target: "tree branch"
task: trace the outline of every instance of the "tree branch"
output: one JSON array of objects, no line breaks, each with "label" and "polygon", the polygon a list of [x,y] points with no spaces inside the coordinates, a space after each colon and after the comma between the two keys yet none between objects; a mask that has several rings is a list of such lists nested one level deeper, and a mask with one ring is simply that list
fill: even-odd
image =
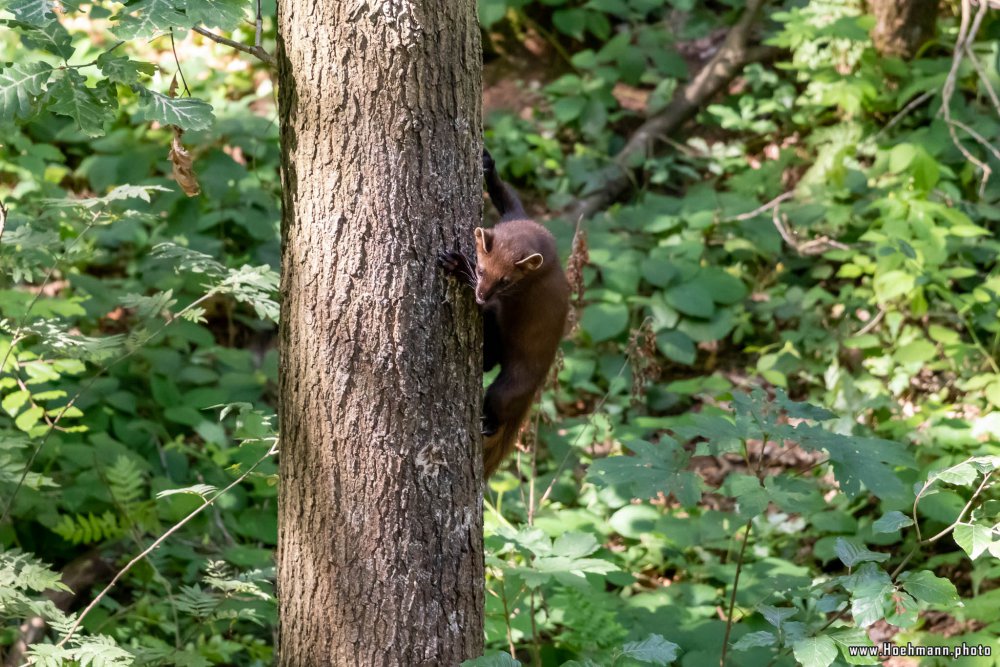
[{"label": "tree branch", "polygon": [[597,191],[579,200],[567,213],[569,218],[590,217],[610,204],[633,183],[632,168],[640,161],[651,155],[654,143],[661,136],[675,131],[684,123],[691,118],[748,64],[768,59],[779,51],[773,47],[748,47],[748,41],[766,0],[749,0],[747,7],[740,19],[730,30],[719,50],[691,81],[676,92],[670,104],[640,126],[613,160],[614,167]]},{"label": "tree branch", "polygon": [[[249,46],[214,33],[201,27],[197,26],[192,28],[193,31],[211,40],[223,45],[228,46],[242,52],[255,56],[263,62],[272,67],[276,65],[276,60],[274,56],[262,48],[258,43],[253,46]],[[255,34],[255,42],[258,38]]]}]

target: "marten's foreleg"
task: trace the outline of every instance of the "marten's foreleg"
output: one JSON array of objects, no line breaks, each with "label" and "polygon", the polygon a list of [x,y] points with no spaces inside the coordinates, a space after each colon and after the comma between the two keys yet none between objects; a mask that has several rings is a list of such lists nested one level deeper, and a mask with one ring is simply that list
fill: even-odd
[{"label": "marten's foreleg", "polygon": [[492,202],[501,216],[501,220],[516,219],[524,219],[528,217],[518,196],[510,186],[500,179],[492,156],[484,148],[483,153],[483,170],[486,187]]}]

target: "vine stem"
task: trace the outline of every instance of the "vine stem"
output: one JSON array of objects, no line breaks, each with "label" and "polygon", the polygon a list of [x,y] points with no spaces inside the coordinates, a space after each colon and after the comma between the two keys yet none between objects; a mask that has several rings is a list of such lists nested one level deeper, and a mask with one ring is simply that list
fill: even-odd
[{"label": "vine stem", "polygon": [[738,555],[736,571],[729,603],[727,616],[725,633],[721,651],[720,662],[720,667],[725,667],[727,657],[729,641],[733,624],[734,610],[735,604],[741,572],[744,561],[745,552],[752,530],[752,519],[747,521],[746,528],[743,541]]},{"label": "vine stem", "polygon": [[75,633],[84,619],[92,610],[110,591],[123,576],[135,565],[144,559],[167,539],[204,510],[214,504],[216,500],[240,483],[248,476],[267,458],[277,453],[277,441],[259,459],[237,478],[189,514],[158,538],[148,547],[132,559],[91,602],[80,614],[65,636],[55,645],[62,648]]}]

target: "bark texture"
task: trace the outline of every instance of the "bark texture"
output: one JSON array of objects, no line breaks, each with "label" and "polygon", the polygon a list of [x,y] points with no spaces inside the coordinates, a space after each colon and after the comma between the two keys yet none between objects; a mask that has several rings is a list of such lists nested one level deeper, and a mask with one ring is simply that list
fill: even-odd
[{"label": "bark texture", "polygon": [[871,10],[876,19],[876,25],[872,32],[872,38],[877,50],[884,56],[896,56],[906,59],[912,58],[923,45],[934,36],[938,9],[938,0],[870,0]]},{"label": "bark texture", "polygon": [[313,0],[280,0],[278,10],[280,99],[284,191],[282,272],[279,539],[279,665],[456,665],[483,652],[482,459],[479,426],[481,398],[481,334],[473,298],[436,268],[436,254],[460,239],[467,249],[481,214],[481,47],[475,0]]}]

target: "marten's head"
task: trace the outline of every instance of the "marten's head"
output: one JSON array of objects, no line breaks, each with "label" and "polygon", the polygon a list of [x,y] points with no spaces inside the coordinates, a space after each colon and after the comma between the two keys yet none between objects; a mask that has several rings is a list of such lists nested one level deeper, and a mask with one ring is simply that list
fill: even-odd
[{"label": "marten's head", "polygon": [[475,228],[477,258],[475,295],[478,303],[482,304],[511,292],[516,285],[526,278],[538,272],[545,264],[544,253],[555,245],[551,235],[537,223],[525,220],[507,222],[493,228]]}]

